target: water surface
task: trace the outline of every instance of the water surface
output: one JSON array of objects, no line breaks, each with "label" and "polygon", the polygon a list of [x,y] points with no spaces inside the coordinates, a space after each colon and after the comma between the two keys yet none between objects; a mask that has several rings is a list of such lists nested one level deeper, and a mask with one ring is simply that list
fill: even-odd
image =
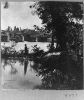
[{"label": "water surface", "polygon": [[23,60],[8,59],[3,59],[2,62],[2,81],[3,89],[34,89],[37,85],[41,85],[42,81],[41,83],[41,78],[39,75],[38,77],[35,71],[31,66],[32,66],[34,62],[29,60],[21,59]]},{"label": "water surface", "polygon": [[56,67],[56,63],[57,64],[61,65],[58,63],[58,59],[57,61],[52,58],[52,59],[45,60],[41,62],[40,60],[38,61],[36,60],[35,62],[35,59],[31,60],[28,58],[29,59],[19,58],[8,58],[6,59],[2,59],[2,83],[3,89],[32,89],[30,90],[35,89],[52,90],[67,90],[76,89],[80,89],[81,85],[82,87],[81,78],[82,74],[78,72],[80,71],[79,70],[77,71],[74,67],[70,67],[70,69],[68,65],[67,64],[66,70],[62,67],[57,65]]}]

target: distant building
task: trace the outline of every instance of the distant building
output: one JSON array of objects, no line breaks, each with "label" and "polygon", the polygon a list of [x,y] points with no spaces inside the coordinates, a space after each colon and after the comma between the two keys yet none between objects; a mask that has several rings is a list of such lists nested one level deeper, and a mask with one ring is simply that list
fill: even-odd
[{"label": "distant building", "polygon": [[23,37],[22,33],[17,33],[16,36],[16,41],[19,42],[23,42],[24,40],[24,35]]},{"label": "distant building", "polygon": [[10,39],[11,41],[22,42],[24,41],[24,35],[23,37],[22,33],[13,33]]},{"label": "distant building", "polygon": [[37,32],[32,30],[31,32],[30,30],[30,42],[37,42],[38,41],[37,37],[39,36],[39,32],[38,34]]},{"label": "distant building", "polygon": [[30,39],[30,34],[24,34],[24,41],[30,41],[28,42],[32,41]]},{"label": "distant building", "polygon": [[11,29],[9,25],[7,31],[11,31]]},{"label": "distant building", "polygon": [[35,42],[37,41],[37,36],[40,34],[34,30],[24,30],[24,41]]},{"label": "distant building", "polygon": [[30,42],[36,42],[36,37],[31,37],[30,40]]},{"label": "distant building", "polygon": [[1,33],[1,42],[9,42],[9,33],[7,32],[5,33]]},{"label": "distant building", "polygon": [[8,30],[2,30],[1,33],[1,41],[5,42],[3,41],[10,41],[8,40],[12,41],[21,42],[25,41],[34,42],[51,42],[51,34],[43,32],[37,31],[30,29],[21,29],[21,26],[19,30],[19,28],[15,26],[13,31],[12,29],[9,25],[7,29]]},{"label": "distant building", "polygon": [[45,36],[38,36],[38,37],[37,41],[40,42],[47,42],[47,37]]},{"label": "distant building", "polygon": [[47,42],[51,42],[53,40],[51,38],[47,38]]},{"label": "distant building", "polygon": [[11,41],[16,41],[16,38],[15,37],[11,37],[10,40]]}]

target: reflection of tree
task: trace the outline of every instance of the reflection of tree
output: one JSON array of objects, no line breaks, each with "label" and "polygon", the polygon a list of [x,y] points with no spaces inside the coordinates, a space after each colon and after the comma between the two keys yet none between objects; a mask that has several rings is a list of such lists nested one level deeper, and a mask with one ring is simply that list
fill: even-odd
[{"label": "reflection of tree", "polygon": [[38,63],[34,62],[36,63],[32,66],[35,71],[36,71],[37,75],[38,76],[42,76],[42,84],[41,86],[37,86],[36,88],[43,89],[56,89],[54,90],[63,89],[78,89],[82,88],[81,85],[82,87],[82,83],[78,82],[80,81],[79,75],[81,75],[77,73],[80,72],[76,69],[77,65],[75,61],[74,62],[70,56],[69,55],[67,59],[66,55],[64,60],[63,54],[62,56],[53,56],[42,59],[44,61],[38,62],[40,63],[36,62]]},{"label": "reflection of tree", "polygon": [[4,67],[4,70],[7,65],[10,66],[11,66],[11,72],[9,73],[13,74],[16,74],[18,72],[16,68],[14,68],[13,63],[16,63],[16,60],[11,60],[13,59],[9,60],[11,59],[3,59],[2,61],[4,62],[3,69]]},{"label": "reflection of tree", "polygon": [[15,68],[11,65],[11,73],[10,71],[11,75],[14,74],[18,73],[17,69]]},{"label": "reflection of tree", "polygon": [[3,64],[4,63],[3,67],[5,70],[5,65],[6,67],[9,63],[7,59],[2,59]]},{"label": "reflection of tree", "polygon": [[20,64],[23,65],[24,63],[24,62],[23,58],[19,59],[21,58],[17,59],[17,62],[18,60]]},{"label": "reflection of tree", "polygon": [[23,58],[8,58],[2,59],[4,58],[1,59],[4,64],[5,67],[8,63],[9,64],[19,62],[22,66],[24,62]]}]

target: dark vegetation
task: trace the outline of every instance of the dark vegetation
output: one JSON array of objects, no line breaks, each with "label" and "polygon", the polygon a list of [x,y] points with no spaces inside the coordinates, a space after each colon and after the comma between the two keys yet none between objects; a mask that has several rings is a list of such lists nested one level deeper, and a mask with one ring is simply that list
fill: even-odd
[{"label": "dark vegetation", "polygon": [[[81,21],[83,16],[82,3],[78,2],[65,2],[45,1],[43,2],[37,2],[33,5],[29,7],[31,8],[35,8],[35,10],[34,14],[37,14],[42,21],[44,28],[47,32],[51,33],[52,37],[52,41],[49,50],[50,53],[57,52],[61,52],[61,54],[56,56],[56,55],[47,56],[47,57],[45,56],[39,59],[34,59],[36,63],[36,65],[35,66],[38,64],[39,67],[33,67],[35,68],[35,69],[38,73],[38,75],[42,75],[43,77],[43,85],[40,87],[37,88],[50,89],[83,89],[83,25],[79,23],[78,20]],[[54,43],[56,43],[56,48],[54,47]],[[56,71],[57,71],[60,73],[58,76]],[[77,22],[74,22],[73,20],[74,18]],[[62,85],[59,84],[63,83],[62,84]],[[47,79],[47,83],[46,81]],[[58,80],[58,84],[57,82]],[[57,78],[58,77],[60,78]]]}]

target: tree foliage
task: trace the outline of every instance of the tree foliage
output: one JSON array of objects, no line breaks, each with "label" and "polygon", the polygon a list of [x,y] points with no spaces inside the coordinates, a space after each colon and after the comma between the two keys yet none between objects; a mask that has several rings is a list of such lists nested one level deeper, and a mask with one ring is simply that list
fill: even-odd
[{"label": "tree foliage", "polygon": [[[83,12],[81,9],[81,4],[83,3],[77,2],[64,2],[48,1],[43,1],[45,2],[41,1],[43,2],[37,2],[33,5],[29,7],[34,8],[35,8],[35,13],[38,15],[41,20],[42,18],[42,23],[44,26],[47,31],[48,29],[48,32],[52,32],[52,43],[51,47],[53,47],[54,43],[54,39],[56,39],[57,47],[59,47],[61,51],[65,50],[67,49],[67,45],[66,45],[68,41],[69,34],[70,32],[68,34],[67,30],[72,30],[71,28],[72,26],[75,27],[73,32],[76,34],[76,28],[78,27],[80,27],[80,25],[78,25],[74,24],[73,19],[80,20],[82,19],[83,15],[82,16]],[[67,26],[71,25],[70,26],[70,27]],[[80,32],[80,29],[78,28],[79,30]]]}]

